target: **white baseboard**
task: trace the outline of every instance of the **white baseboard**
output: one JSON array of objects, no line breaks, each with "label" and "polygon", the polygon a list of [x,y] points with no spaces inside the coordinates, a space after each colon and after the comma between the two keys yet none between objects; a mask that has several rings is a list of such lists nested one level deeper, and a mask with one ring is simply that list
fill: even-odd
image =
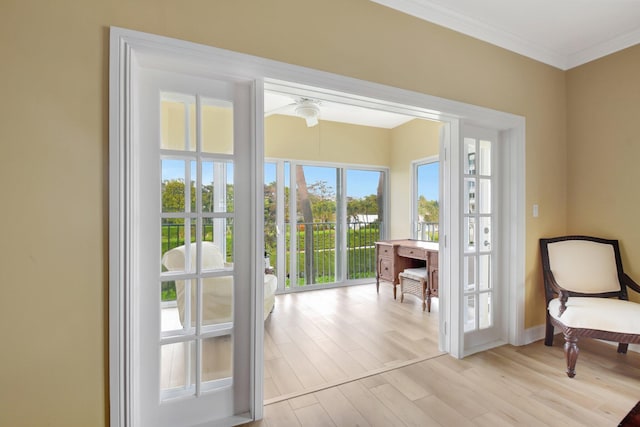
[{"label": "white baseboard", "polygon": [[[541,325],[526,329],[525,328],[524,335],[523,345],[526,345],[542,339],[544,339],[546,329],[545,325]],[[640,352],[640,344],[629,344],[628,351]],[[606,341],[602,340],[602,342],[612,345],[618,346],[616,342]]]},{"label": "white baseboard", "polygon": [[523,346],[539,340],[544,339],[545,333],[545,325],[540,325],[531,328],[525,329],[523,338]]}]

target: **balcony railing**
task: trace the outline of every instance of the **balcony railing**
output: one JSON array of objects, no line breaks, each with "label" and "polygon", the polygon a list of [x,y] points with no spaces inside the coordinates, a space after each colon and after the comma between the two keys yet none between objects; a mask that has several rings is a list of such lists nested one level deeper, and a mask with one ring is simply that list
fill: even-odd
[{"label": "balcony railing", "polygon": [[[336,222],[325,222],[323,223],[296,223],[293,236],[296,240],[296,262],[297,280],[291,280],[290,273],[290,251],[292,234],[290,224],[286,224],[286,268],[287,286],[302,286],[311,284],[332,283],[338,281],[336,265]],[[347,261],[344,274],[346,280],[375,277],[376,272],[375,249],[375,242],[381,238],[380,233],[381,224],[377,222],[370,223],[354,221],[347,223],[346,242],[346,257]],[[162,224],[162,253],[184,244],[184,224]],[[277,252],[274,247],[267,250],[271,265],[277,266]],[[273,228],[273,224],[264,224],[267,231]],[[191,226],[192,241],[195,234],[195,226]],[[307,252],[307,246],[312,246],[312,252]],[[212,230],[203,230],[204,235]]]},{"label": "balcony railing", "polygon": [[439,223],[435,222],[417,222],[417,239],[420,240],[432,242],[439,242]]},{"label": "balcony railing", "polygon": [[[300,286],[323,283],[330,283],[338,281],[336,266],[336,222],[326,222],[324,223],[297,223],[295,233],[297,253],[297,279],[294,284]],[[347,224],[345,280],[375,277],[376,268],[375,255],[375,241],[380,240],[380,222],[371,223],[354,221]],[[287,247],[290,247],[291,225],[287,223]],[[291,286],[290,267],[287,262],[287,269],[288,285]],[[313,247],[310,253],[306,250],[310,243]]]}]

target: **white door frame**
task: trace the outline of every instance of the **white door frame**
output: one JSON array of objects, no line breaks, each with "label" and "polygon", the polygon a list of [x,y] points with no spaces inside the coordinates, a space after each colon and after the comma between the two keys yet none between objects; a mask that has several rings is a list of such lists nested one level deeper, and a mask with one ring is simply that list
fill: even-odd
[{"label": "white door frame", "polygon": [[[509,310],[504,314],[509,324],[507,341],[515,345],[522,345],[524,336],[525,188],[525,117],[424,94],[207,46],[120,28],[112,27],[110,49],[110,189],[109,274],[110,401],[112,426],[130,426],[131,397],[127,389],[127,376],[133,375],[124,368],[131,352],[130,338],[133,326],[129,317],[131,308],[126,286],[130,281],[128,265],[133,261],[127,253],[126,226],[130,213],[126,202],[131,190],[125,179],[128,167],[127,144],[131,141],[130,90],[132,63],[135,57],[142,65],[152,63],[164,69],[207,77],[214,69],[216,74],[271,83],[294,85],[300,88],[321,87],[325,98],[333,93],[342,100],[347,93],[352,103],[444,122],[441,142],[447,167],[443,167],[443,214],[441,218],[442,238],[440,265],[440,347],[457,358],[465,356],[463,336],[460,332],[460,290],[458,284],[460,267],[457,255],[460,243],[460,199],[462,186],[458,177],[460,164],[458,153],[459,128],[461,121],[498,130],[505,143],[503,185],[508,225],[503,248],[510,258],[503,276],[507,279],[509,295]],[[262,346],[264,333],[262,320],[253,315],[252,356],[253,373],[252,416],[257,419],[263,416],[263,361]],[[256,142],[253,163],[261,172],[263,156],[263,120],[256,120],[254,128]],[[253,280],[261,277],[263,250],[257,246],[252,250]],[[257,172],[253,190],[257,206],[261,205],[263,175]],[[262,215],[261,211],[252,213],[252,231],[255,235],[261,228]],[[259,306],[259,296],[254,292],[252,306]],[[255,109],[261,113],[262,104]]]}]

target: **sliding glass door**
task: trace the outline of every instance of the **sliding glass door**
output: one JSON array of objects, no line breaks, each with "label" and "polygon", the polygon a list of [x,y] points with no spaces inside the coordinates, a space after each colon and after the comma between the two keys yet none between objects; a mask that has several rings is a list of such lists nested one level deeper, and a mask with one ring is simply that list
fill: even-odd
[{"label": "sliding glass door", "polygon": [[386,171],[329,165],[308,164],[292,161],[279,160],[265,162],[265,261],[279,278],[280,290],[294,290],[375,277],[374,242],[383,236],[383,220]]}]

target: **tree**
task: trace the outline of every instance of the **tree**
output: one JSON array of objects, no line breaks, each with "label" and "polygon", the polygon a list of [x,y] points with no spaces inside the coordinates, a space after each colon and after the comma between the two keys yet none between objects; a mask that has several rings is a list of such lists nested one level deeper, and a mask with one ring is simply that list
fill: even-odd
[{"label": "tree", "polygon": [[422,194],[418,200],[418,213],[419,217],[422,217],[424,222],[431,223],[435,223],[439,222],[439,202],[436,200],[427,200]]},{"label": "tree", "polygon": [[[303,217],[304,224],[313,224],[313,213],[305,176],[303,166],[299,165],[296,168],[296,182],[298,190],[298,205]],[[310,284],[314,283],[313,249],[314,245],[313,226],[305,226],[305,283]]]},{"label": "tree", "polygon": [[[162,184],[162,208],[163,212],[185,212],[185,197],[186,199],[184,181],[181,179],[175,179],[171,180],[165,180]],[[196,192],[195,188],[195,184],[192,180],[190,184],[190,189],[192,204],[191,209],[195,209]],[[176,219],[168,219],[168,223],[177,223]]]},{"label": "tree", "polygon": [[350,220],[354,222],[358,220],[358,215],[365,215],[365,216],[378,214],[378,195],[373,194],[360,198],[352,198],[348,199],[347,204],[347,214]]},{"label": "tree", "polygon": [[377,195],[376,199],[378,215],[378,221],[382,223],[384,220],[384,192],[385,178],[384,180],[385,175],[380,171],[377,189]]},{"label": "tree", "polygon": [[276,255],[277,239],[276,219],[277,207],[276,182],[272,182],[264,185],[264,225],[265,235],[264,239],[265,247],[265,251],[271,256]]},{"label": "tree", "polygon": [[308,186],[309,198],[310,200],[314,218],[318,219],[322,222],[329,222],[335,218],[336,205],[335,200],[335,192],[333,188],[328,185],[326,181],[318,181]]}]

